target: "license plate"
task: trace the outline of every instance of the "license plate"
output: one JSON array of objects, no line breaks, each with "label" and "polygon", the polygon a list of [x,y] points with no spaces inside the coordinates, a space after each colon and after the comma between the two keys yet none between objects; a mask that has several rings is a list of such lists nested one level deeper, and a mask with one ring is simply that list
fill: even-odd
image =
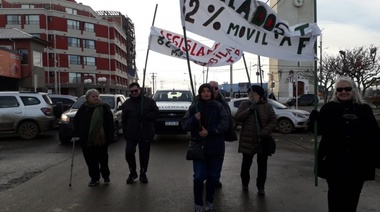
[{"label": "license plate", "polygon": [[165,122],[165,126],[178,126],[179,124],[179,122],[177,121],[167,121],[169,122]]}]

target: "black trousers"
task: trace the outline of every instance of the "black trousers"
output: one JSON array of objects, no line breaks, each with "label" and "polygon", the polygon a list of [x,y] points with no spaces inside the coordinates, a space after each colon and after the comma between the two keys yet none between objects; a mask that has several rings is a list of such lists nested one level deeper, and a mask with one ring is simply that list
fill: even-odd
[{"label": "black trousers", "polygon": [[86,147],[82,147],[82,151],[87,165],[88,167],[88,171],[89,175],[92,180],[97,181],[100,179],[100,173],[103,178],[104,179],[108,179],[110,175],[110,172],[108,164],[108,148],[107,144],[102,146],[97,146],[88,148]]},{"label": "black trousers", "polygon": [[[267,165],[268,155],[264,154],[257,154],[257,163],[258,169],[257,173],[256,186],[259,189],[265,189],[265,185],[267,174]],[[242,185],[247,187],[250,181],[250,168],[252,164],[254,156],[255,155],[251,155],[243,153],[243,158],[241,168],[241,174]]]},{"label": "black trousers", "polygon": [[328,204],[329,212],[342,212],[340,211],[349,212],[355,212],[359,201],[361,191],[363,187],[364,181],[360,179],[347,177],[343,177],[338,179],[332,179],[330,178],[326,179],[328,186]]},{"label": "black trousers", "polygon": [[136,149],[137,144],[139,148],[140,171],[140,173],[145,174],[147,171],[149,160],[150,150],[150,146],[152,139],[144,139],[140,140],[136,139],[138,140],[126,140],[125,156],[127,163],[128,163],[130,172],[136,172],[136,159],[135,157]]}]

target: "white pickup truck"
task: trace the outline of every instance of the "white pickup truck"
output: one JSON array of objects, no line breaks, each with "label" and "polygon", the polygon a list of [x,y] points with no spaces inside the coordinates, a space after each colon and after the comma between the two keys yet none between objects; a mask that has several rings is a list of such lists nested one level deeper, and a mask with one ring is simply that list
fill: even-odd
[{"label": "white pickup truck", "polygon": [[187,90],[178,90],[172,89],[174,90],[159,90],[154,94],[153,98],[156,102],[159,109],[159,118],[156,119],[155,124],[155,128],[156,134],[186,134],[187,132],[182,129],[181,122],[182,119],[192,102],[193,98],[191,91]]}]

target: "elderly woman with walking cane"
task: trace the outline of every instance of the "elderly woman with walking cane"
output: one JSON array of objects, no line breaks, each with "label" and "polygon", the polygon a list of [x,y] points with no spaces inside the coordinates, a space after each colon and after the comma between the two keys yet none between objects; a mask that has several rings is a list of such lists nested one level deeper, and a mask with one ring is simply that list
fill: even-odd
[{"label": "elderly woman with walking cane", "polygon": [[105,185],[110,183],[110,171],[108,165],[108,144],[113,141],[113,133],[114,129],[113,122],[113,115],[108,104],[107,103],[103,103],[99,97],[99,92],[95,89],[90,89],[85,93],[86,101],[78,110],[74,118],[73,126],[74,130],[74,135],[79,138],[85,160],[88,167],[89,177],[90,175],[91,180],[87,186],[95,186],[99,183],[100,175],[103,177]]}]

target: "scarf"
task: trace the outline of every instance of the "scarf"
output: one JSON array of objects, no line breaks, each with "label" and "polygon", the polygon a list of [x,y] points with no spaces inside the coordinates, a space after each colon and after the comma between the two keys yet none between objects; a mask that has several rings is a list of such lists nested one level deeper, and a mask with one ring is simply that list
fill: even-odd
[{"label": "scarf", "polygon": [[105,144],[105,136],[103,124],[104,123],[103,114],[103,107],[105,103],[99,103],[94,105],[86,103],[85,101],[85,105],[89,108],[94,108],[90,123],[88,138],[87,143],[87,147],[98,146],[106,145]]}]

